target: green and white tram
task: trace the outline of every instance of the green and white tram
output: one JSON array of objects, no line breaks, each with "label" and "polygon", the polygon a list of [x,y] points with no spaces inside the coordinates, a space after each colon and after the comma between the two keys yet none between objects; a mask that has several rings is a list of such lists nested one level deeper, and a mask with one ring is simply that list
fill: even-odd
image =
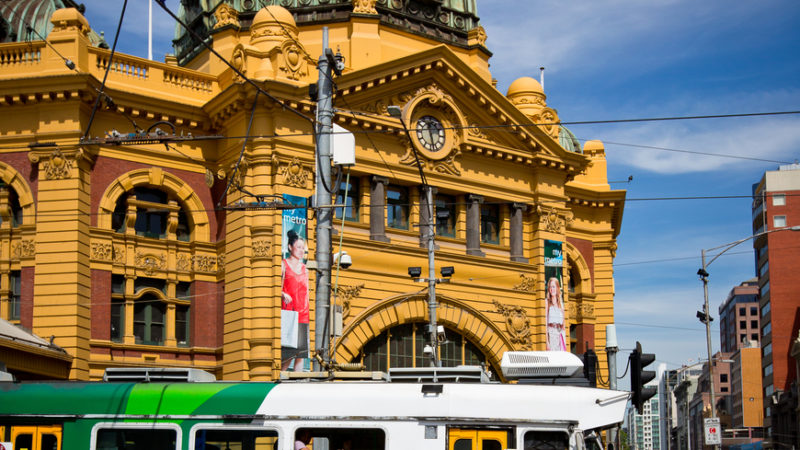
[{"label": "green and white tram", "polygon": [[582,450],[599,445],[584,437],[622,422],[629,392],[573,386],[530,384],[431,382],[421,378],[417,381],[297,381],[273,383],[247,382],[96,382],[0,383],[0,445],[12,450],[187,450],[292,450],[298,442],[306,442],[312,450],[363,449],[389,450],[410,449],[451,450],[558,449]]}]

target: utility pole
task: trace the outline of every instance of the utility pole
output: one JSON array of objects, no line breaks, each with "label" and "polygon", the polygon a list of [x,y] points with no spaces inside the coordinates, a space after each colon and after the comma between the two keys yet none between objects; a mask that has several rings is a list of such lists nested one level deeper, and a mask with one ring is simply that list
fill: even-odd
[{"label": "utility pole", "polygon": [[437,281],[435,271],[435,262],[434,258],[435,248],[435,209],[433,203],[432,187],[426,183],[425,187],[428,210],[428,223],[424,224],[427,230],[429,275],[428,276],[428,295],[430,328],[430,344],[433,351],[433,358],[431,364],[434,367],[441,367],[441,362],[439,352],[438,338],[437,315],[436,285]]},{"label": "utility pole", "polygon": [[[318,60],[318,71],[316,143],[317,162],[316,166],[314,207],[317,217],[315,258],[317,265],[317,274],[315,286],[315,351],[321,352],[324,363],[329,361],[329,332],[328,328],[331,290],[331,235],[333,210],[330,206],[332,198],[338,187],[332,185],[331,172],[331,140],[333,109],[333,86],[332,79],[334,71],[340,73],[339,63],[328,45],[328,27],[323,27],[323,53]],[[318,371],[322,369],[315,358],[314,370]]]},{"label": "utility pole", "polygon": [[[608,364],[608,370],[609,390],[617,390],[617,382],[616,355],[618,351],[618,346],[617,342],[616,329],[614,324],[606,325],[606,348]],[[607,431],[607,449],[620,450],[618,437],[619,437],[618,427],[616,425]]]}]

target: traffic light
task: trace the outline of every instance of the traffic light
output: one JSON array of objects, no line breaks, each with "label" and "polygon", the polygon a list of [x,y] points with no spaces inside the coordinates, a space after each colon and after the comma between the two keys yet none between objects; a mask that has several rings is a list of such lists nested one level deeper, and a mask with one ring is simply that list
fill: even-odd
[{"label": "traffic light", "polygon": [[592,387],[596,387],[596,381],[597,377],[596,368],[598,363],[598,359],[596,353],[591,349],[587,349],[583,356],[583,362],[584,366],[583,369],[585,378],[589,381],[589,385]]},{"label": "traffic light", "polygon": [[631,385],[631,389],[633,393],[633,397],[632,401],[638,413],[642,414],[644,402],[656,394],[657,389],[654,387],[645,387],[644,385],[655,378],[655,372],[642,370],[643,368],[652,363],[655,359],[655,354],[642,353],[641,345],[637,340],[635,349],[630,355]]}]

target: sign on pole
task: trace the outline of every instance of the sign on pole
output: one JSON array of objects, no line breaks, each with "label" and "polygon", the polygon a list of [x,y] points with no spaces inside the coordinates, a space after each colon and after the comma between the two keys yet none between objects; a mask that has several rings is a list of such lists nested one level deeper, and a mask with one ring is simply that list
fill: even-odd
[{"label": "sign on pole", "polygon": [[719,418],[704,418],[704,425],[705,445],[721,445],[722,441],[721,436],[722,432]]}]

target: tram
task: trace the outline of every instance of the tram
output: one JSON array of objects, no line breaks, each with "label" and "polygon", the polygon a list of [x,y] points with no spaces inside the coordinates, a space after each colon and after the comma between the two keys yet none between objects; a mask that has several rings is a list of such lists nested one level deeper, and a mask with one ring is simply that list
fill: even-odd
[{"label": "tram", "polygon": [[446,450],[562,449],[569,450],[602,450],[598,437],[601,431],[622,422],[629,392],[566,385],[485,382],[466,382],[470,368],[459,368],[426,375],[414,371],[351,381],[318,381],[308,377],[301,381],[259,382],[167,382],[161,381],[127,382],[0,382],[0,446],[13,450],[293,450],[298,443],[314,450],[404,450],[413,449]]}]

